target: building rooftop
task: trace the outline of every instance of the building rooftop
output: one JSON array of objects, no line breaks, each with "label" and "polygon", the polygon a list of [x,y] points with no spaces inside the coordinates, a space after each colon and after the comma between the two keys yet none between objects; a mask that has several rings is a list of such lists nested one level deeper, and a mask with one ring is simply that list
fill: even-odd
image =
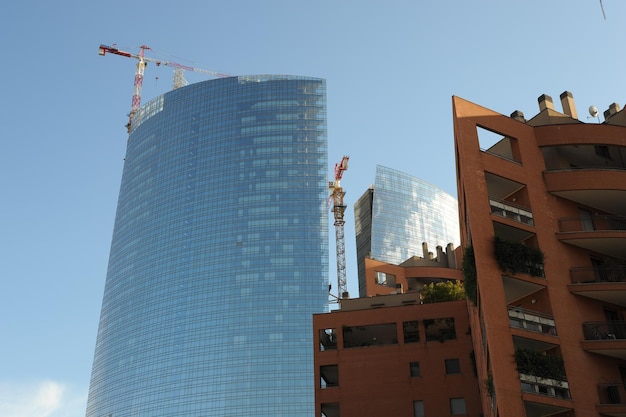
[{"label": "building rooftop", "polygon": [[412,293],[400,294],[389,294],[358,298],[350,299],[341,299],[339,302],[342,310],[336,310],[333,312],[362,310],[374,308],[393,307],[416,304],[420,304],[420,292],[410,292]]},{"label": "building rooftop", "polygon": [[[551,96],[544,94],[538,97],[539,113],[530,119],[526,120],[523,113],[518,110],[514,111],[510,116],[514,119],[528,124],[532,126],[540,126],[558,124],[564,124],[583,123],[579,118],[572,92],[565,91],[559,95],[561,103],[562,113],[556,110]],[[614,102],[603,112],[604,120],[603,124],[626,126],[626,111],[620,107],[618,103]],[[590,116],[586,118],[596,119],[600,123],[599,111],[597,107],[592,105],[588,108]]]}]

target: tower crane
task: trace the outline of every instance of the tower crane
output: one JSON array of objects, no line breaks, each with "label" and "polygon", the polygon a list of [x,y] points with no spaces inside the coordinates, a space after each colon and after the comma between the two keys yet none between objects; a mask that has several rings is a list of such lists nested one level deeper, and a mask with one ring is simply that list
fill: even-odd
[{"label": "tower crane", "polygon": [[131,110],[129,114],[129,121],[126,126],[129,133],[133,118],[139,109],[141,100],[141,93],[144,71],[148,62],[154,63],[158,66],[163,65],[174,68],[174,77],[173,90],[187,85],[187,81],[184,78],[184,71],[198,72],[212,75],[219,78],[229,77],[229,74],[196,68],[169,61],[159,60],[145,56],[145,51],[152,49],[145,45],[141,45],[139,54],[135,54],[121,50],[115,47],[101,44],[99,47],[99,55],[103,56],[107,53],[110,53],[138,60],[134,81],[134,93],[132,99]]},{"label": "tower crane", "polygon": [[329,181],[329,188],[331,192],[330,198],[333,202],[332,210],[334,214],[334,221],[336,240],[337,273],[338,285],[338,298],[342,298],[347,297],[346,268],[345,253],[344,222],[344,213],[346,207],[343,200],[345,193],[340,183],[344,172],[348,169],[349,156],[344,156],[340,162],[335,164],[334,171],[334,181]]}]

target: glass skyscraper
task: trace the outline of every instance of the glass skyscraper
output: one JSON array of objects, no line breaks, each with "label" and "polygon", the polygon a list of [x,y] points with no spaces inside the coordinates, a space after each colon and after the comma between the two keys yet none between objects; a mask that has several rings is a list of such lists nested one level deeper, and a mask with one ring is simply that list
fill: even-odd
[{"label": "glass skyscraper", "polygon": [[134,117],[127,148],[96,345],[86,416],[90,417],[221,416],[312,417],[314,408],[314,392],[312,348],[312,314],[328,310],[328,255],[326,91],[323,79],[292,76],[248,76],[209,80],[169,92],[146,103]]},{"label": "glass skyscraper", "polygon": [[355,204],[355,227],[357,246],[357,257],[360,295],[364,297],[365,281],[364,258],[368,257],[392,264],[398,264],[414,256],[428,256],[422,253],[422,242],[427,243],[431,247],[440,246],[445,247],[450,243],[458,247],[460,240],[457,199],[446,192],[424,181],[405,173],[386,167],[378,165],[376,169],[375,183],[359,199]]}]

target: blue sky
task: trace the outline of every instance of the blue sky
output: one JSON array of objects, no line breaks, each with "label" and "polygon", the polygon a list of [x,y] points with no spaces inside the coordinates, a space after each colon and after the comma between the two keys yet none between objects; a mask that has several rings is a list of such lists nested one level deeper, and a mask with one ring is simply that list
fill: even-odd
[{"label": "blue sky", "polygon": [[[348,153],[351,162],[342,182],[347,193],[346,232],[347,277],[351,294],[357,294],[352,204],[374,180],[375,164],[386,165],[424,179],[450,193],[456,193],[450,96],[456,95],[505,114],[521,109],[528,118],[538,112],[537,97],[545,93],[553,97],[557,110],[560,92],[572,91],[581,121],[587,121],[587,107],[596,104],[602,113],[613,102],[626,105],[625,1],[603,0],[607,20],[603,19],[599,0],[458,1],[278,0],[108,2],[23,0],[2,5],[0,28],[3,44],[0,89],[0,307],[0,414],[4,417],[78,417],[84,413],[126,140],[125,125],[131,102],[136,61],[114,55],[98,56],[98,44],[114,44],[136,53],[142,43],[154,48],[146,55],[237,75],[273,73],[326,77],[328,94],[329,180],[333,164]],[[143,102],[171,89],[172,76],[170,68],[149,65],[144,76]],[[186,73],[190,82],[206,79],[202,74]],[[330,276],[336,280],[332,251]]]}]

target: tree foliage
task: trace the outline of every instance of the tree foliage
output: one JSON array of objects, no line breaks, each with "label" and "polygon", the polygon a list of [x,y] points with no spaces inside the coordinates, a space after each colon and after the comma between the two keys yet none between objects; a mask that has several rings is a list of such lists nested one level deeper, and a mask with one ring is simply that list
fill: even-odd
[{"label": "tree foliage", "polygon": [[430,303],[462,300],[466,298],[464,287],[462,281],[442,281],[444,282],[433,283],[425,285],[421,291],[423,304]]},{"label": "tree foliage", "polygon": [[462,271],[464,279],[464,285],[467,297],[475,305],[477,305],[477,276],[474,252],[472,246],[467,246],[464,251],[462,263]]}]

